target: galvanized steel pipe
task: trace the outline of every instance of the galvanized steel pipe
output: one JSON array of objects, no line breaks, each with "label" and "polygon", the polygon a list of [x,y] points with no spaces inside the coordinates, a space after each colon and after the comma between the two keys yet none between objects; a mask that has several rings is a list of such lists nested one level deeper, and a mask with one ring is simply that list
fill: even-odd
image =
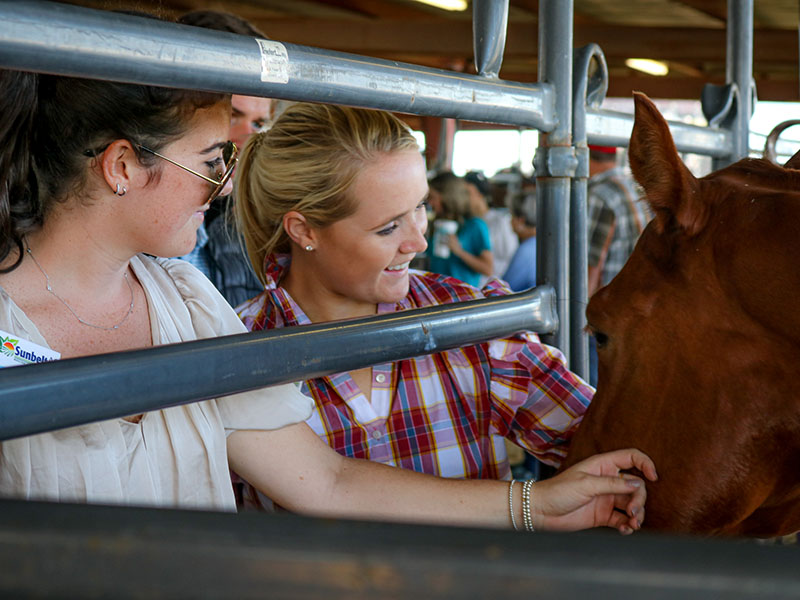
[{"label": "galvanized steel pipe", "polygon": [[130,15],[35,0],[0,2],[0,67],[188,89],[200,89],[237,94],[350,105],[401,112],[525,126],[546,131],[553,128],[552,91],[547,85],[517,83],[313,48],[187,26]]},{"label": "galvanized steel pipe", "polygon": [[535,161],[537,184],[537,283],[554,285],[558,301],[559,331],[545,338],[547,342],[561,349],[568,358],[570,353],[570,334],[569,275],[570,185],[577,166],[577,161],[572,143],[572,39],[573,0],[541,0],[539,4],[539,82],[550,84],[556,92],[555,107],[557,124],[553,131],[540,135]]},{"label": "galvanized steel pipe", "polygon": [[140,350],[76,358],[0,370],[0,440],[145,412],[282,383],[308,379],[482,342],[523,330],[550,332],[557,327],[553,288],[541,287],[517,294],[381,315],[376,317],[220,337]]},{"label": "galvanized steel pipe", "polygon": [[753,79],[753,42],[754,4],[753,0],[728,0],[728,15],[726,61],[726,81],[735,83],[738,93],[736,97],[736,111],[730,124],[733,144],[733,151],[729,162],[734,162],[749,155],[749,123],[752,115],[755,86]]},{"label": "galvanized steel pipe", "polygon": [[[733,150],[733,136],[729,130],[715,127],[703,127],[669,120],[670,131],[679,152],[697,153],[713,157],[728,157]],[[633,114],[599,108],[587,107],[586,112],[586,128],[589,143],[601,145],[628,147],[633,124]]]},{"label": "galvanized steel pipe", "polygon": [[576,148],[578,164],[571,186],[570,205],[570,295],[571,302],[570,315],[571,320],[570,359],[571,369],[586,380],[590,379],[588,337],[585,330],[586,322],[585,314],[588,298],[587,184],[589,177],[589,153],[587,145],[586,114],[588,106],[598,107],[605,98],[608,86],[608,70],[604,54],[598,45],[591,44],[576,50],[574,56],[573,83],[572,91],[573,97],[573,143]]},{"label": "galvanized steel pipe", "polygon": [[497,78],[501,69],[505,46],[506,38],[508,14],[508,0],[473,0],[473,41],[475,65],[479,75],[484,77]]}]

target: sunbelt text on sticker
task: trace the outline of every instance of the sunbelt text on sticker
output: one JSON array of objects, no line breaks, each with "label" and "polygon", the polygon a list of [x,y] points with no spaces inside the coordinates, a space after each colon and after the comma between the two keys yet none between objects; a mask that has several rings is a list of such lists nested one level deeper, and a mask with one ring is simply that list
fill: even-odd
[{"label": "sunbelt text on sticker", "polygon": [[40,363],[59,360],[61,357],[60,353],[39,345],[13,334],[0,330],[0,367],[5,367]]}]

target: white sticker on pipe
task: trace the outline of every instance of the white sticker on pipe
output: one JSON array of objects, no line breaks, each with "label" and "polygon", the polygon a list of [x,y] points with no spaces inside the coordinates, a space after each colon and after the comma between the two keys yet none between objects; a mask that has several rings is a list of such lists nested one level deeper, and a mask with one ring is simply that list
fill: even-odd
[{"label": "white sticker on pipe", "polygon": [[288,83],[289,78],[288,71],[288,54],[284,45],[279,42],[263,39],[256,39],[259,46],[261,59],[261,81],[273,83]]}]

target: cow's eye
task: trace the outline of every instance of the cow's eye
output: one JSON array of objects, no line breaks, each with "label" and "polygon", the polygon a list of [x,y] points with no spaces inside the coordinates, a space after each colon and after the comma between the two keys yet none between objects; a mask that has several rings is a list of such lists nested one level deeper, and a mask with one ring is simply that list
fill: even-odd
[{"label": "cow's eye", "polygon": [[606,346],[608,342],[608,337],[605,333],[598,331],[592,331],[595,338],[597,348],[600,349]]}]

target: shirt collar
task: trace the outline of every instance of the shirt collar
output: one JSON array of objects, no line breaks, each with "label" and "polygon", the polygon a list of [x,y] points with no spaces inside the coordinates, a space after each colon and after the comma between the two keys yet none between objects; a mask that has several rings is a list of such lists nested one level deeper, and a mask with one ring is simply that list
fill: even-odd
[{"label": "shirt collar", "polygon": [[276,289],[287,272],[291,261],[291,255],[283,253],[272,253],[265,256],[264,267],[266,285],[266,289]]}]

